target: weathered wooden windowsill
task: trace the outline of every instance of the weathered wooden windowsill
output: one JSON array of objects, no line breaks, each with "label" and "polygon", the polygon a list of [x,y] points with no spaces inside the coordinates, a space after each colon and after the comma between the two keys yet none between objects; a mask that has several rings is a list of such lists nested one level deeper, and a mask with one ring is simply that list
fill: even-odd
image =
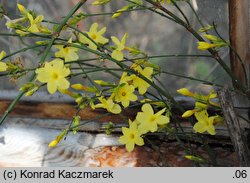
[{"label": "weathered wooden windowsill", "polygon": [[[131,153],[126,152],[124,146],[119,146],[117,135],[107,136],[104,132],[104,125],[110,121],[120,124],[124,120],[118,115],[107,116],[97,121],[81,127],[77,135],[70,134],[65,141],[62,141],[56,148],[50,149],[47,147],[50,141],[54,139],[60,132],[64,128],[68,126],[72,117],[76,111],[73,101],[61,97],[55,96],[51,98],[39,92],[38,94],[29,100],[24,99],[20,101],[5,122],[0,128],[0,146],[1,150],[0,157],[0,166],[95,166],[130,166],[194,166],[194,163],[184,158],[184,150],[174,139],[164,142],[156,142],[156,146],[153,149],[147,146],[138,147]],[[225,128],[221,127],[217,132],[217,136],[208,136],[220,166],[238,166],[235,153],[231,151],[231,143]],[[80,112],[83,121],[94,119],[97,115],[104,114],[105,110],[93,110],[89,107]],[[7,97],[0,97],[0,115],[6,110],[12,99],[17,94],[13,93]],[[127,109],[124,114],[133,119],[136,113],[140,109]],[[206,156],[199,143],[195,142],[191,145],[202,155]],[[184,121],[181,123],[185,132],[191,132],[192,130],[189,124]],[[184,105],[190,105],[190,101],[186,102],[182,99],[178,99],[183,101]],[[218,144],[218,138],[222,142]]]}]

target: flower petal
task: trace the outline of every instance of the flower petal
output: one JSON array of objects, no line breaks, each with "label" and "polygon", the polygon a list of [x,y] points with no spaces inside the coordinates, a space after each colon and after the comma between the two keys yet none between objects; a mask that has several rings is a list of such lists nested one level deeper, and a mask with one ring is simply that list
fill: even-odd
[{"label": "flower petal", "polygon": [[169,117],[161,115],[160,117],[159,115],[156,119],[156,123],[159,125],[163,125],[169,123],[170,121]]},{"label": "flower petal", "polygon": [[57,85],[58,83],[58,88],[61,89],[66,90],[64,89],[68,89],[70,85],[69,81],[64,78],[60,78],[62,79],[58,80],[58,81]]},{"label": "flower petal", "polygon": [[135,144],[134,142],[130,142],[126,143],[126,148],[128,152],[132,152],[134,148]]},{"label": "flower petal", "polygon": [[205,125],[199,122],[198,122],[194,125],[193,130],[194,128],[195,132],[202,133],[206,131],[207,129]]},{"label": "flower petal", "polygon": [[111,55],[111,57],[119,61],[122,61],[124,56],[123,57],[123,52],[118,50],[114,50]]},{"label": "flower petal", "polygon": [[152,106],[149,104],[147,103],[142,106],[142,110],[145,114],[146,113],[150,115],[153,115],[154,113]]},{"label": "flower petal", "polygon": [[140,146],[144,145],[144,141],[143,138],[139,137],[135,139],[135,144]]},{"label": "flower petal", "polygon": [[55,93],[57,89],[57,86],[55,82],[48,82],[47,85],[48,92],[51,94]]},{"label": "flower petal", "polygon": [[92,32],[97,32],[98,24],[99,23],[93,23],[90,28],[89,32],[94,33]]}]

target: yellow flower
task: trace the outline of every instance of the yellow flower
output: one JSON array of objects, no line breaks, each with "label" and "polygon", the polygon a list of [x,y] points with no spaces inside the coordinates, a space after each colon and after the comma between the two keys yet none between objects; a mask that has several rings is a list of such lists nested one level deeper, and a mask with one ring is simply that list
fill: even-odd
[{"label": "yellow flower", "polygon": [[33,33],[37,33],[41,31],[39,30],[41,25],[40,25],[42,21],[44,18],[42,15],[37,16],[34,20],[33,16],[29,13],[27,13],[27,16],[29,20],[30,24],[29,29],[28,27],[28,31],[32,32]]},{"label": "yellow flower", "polygon": [[203,103],[207,103],[207,105],[209,104],[217,107],[221,107],[220,106],[219,104],[212,101],[212,99],[218,98],[217,97],[217,95],[215,91],[213,90],[212,89],[208,95],[204,95],[196,94],[194,98],[198,101],[202,101]]},{"label": "yellow flower", "polygon": [[208,118],[208,114],[206,110],[203,110],[203,111],[195,113],[195,116],[198,121],[194,126],[193,129],[196,131],[194,132],[202,133],[206,131],[210,134],[213,135],[217,134],[215,132],[214,124],[215,116],[209,117]]},{"label": "yellow flower", "polygon": [[177,92],[185,96],[193,97],[195,94],[191,92],[186,88],[182,88],[178,90],[177,91]]},{"label": "yellow flower", "polygon": [[131,122],[131,120],[129,120],[129,128],[123,127],[122,126],[122,131],[123,135],[119,138],[119,142],[122,144],[125,144],[127,151],[130,152],[134,150],[135,144],[139,146],[140,146],[144,145],[144,141],[142,137],[140,136],[142,135],[138,129],[137,124],[136,122]]},{"label": "yellow flower", "polygon": [[[59,51],[55,53],[56,58],[57,57],[64,58],[65,62],[68,62],[77,60],[79,57],[77,53],[76,53],[78,50],[78,48],[72,47],[65,45],[58,45],[54,46],[58,49],[59,49]],[[71,38],[68,42],[68,43],[72,43],[72,39]]]},{"label": "yellow flower", "polygon": [[[97,50],[97,46],[95,43],[96,43],[99,44],[106,44],[109,40],[106,38],[102,36],[106,31],[106,27],[104,27],[100,30],[98,32],[97,28],[98,30],[98,23],[93,23],[90,28],[89,32],[86,32],[86,33],[92,40],[91,40],[89,39],[85,36],[81,34],[80,37],[80,42],[82,42],[84,44],[88,44],[88,46],[90,49]],[[92,41],[96,42],[94,43],[91,41],[94,40]]]},{"label": "yellow flower", "polygon": [[[0,62],[0,72],[2,72],[6,71],[8,67],[6,63],[2,62]],[[3,50],[0,54],[0,61],[6,56],[6,52],[4,51]]]},{"label": "yellow flower", "polygon": [[70,73],[70,69],[64,66],[64,65],[63,61],[59,59],[56,59],[51,62],[47,62],[43,68],[40,68],[36,70],[37,76],[37,80],[38,80],[43,83],[47,83],[47,88],[49,93],[52,94],[56,92],[58,90],[56,89],[63,90],[68,89],[70,85],[70,84],[66,78]]},{"label": "yellow flower", "polygon": [[99,104],[94,105],[93,107],[96,108],[103,108],[107,110],[107,111],[112,113],[117,114],[121,113],[121,108],[119,104],[115,104],[112,99],[109,99],[107,100],[102,96],[98,98],[101,103]]},{"label": "yellow flower", "polygon": [[[30,23],[30,26],[26,29],[30,32],[35,33],[43,32],[41,33],[50,33],[50,30],[43,26],[41,26],[41,23],[44,18],[44,16],[42,15],[40,15],[34,18],[30,13],[27,13],[27,16]],[[20,30],[21,32],[23,31],[21,30]]]},{"label": "yellow flower", "polygon": [[134,94],[134,90],[135,90],[134,86],[130,85],[124,83],[124,84],[121,85],[123,86],[118,86],[118,87],[115,92],[111,95],[111,98],[115,98],[113,99],[117,102],[121,102],[124,107],[128,107],[130,103],[130,101],[135,101],[137,100],[137,96]]},{"label": "yellow flower", "polygon": [[140,123],[139,128],[143,134],[144,134],[150,131],[150,132],[154,132],[157,131],[158,127],[158,125],[163,125],[169,123],[170,121],[169,117],[167,116],[161,115],[165,112],[166,108],[165,108],[154,114],[154,113],[153,109],[151,105],[147,103],[142,106],[142,112],[138,112],[136,118],[136,120]]},{"label": "yellow flower", "polygon": [[177,92],[185,96],[188,96],[193,98],[201,104],[202,102],[204,106],[205,104],[206,106],[211,105],[218,107],[220,106],[219,104],[212,101],[212,99],[217,98],[217,95],[215,91],[213,90],[212,89],[208,95],[202,95],[198,93],[193,93],[189,91],[189,90],[185,88],[180,88],[182,89],[177,90]]},{"label": "yellow flower", "polygon": [[[141,78],[135,75],[131,75],[132,80],[133,82],[133,86],[136,88],[138,88],[139,94],[143,95],[147,90],[150,85],[150,84],[145,81]],[[150,80],[152,80],[151,77],[153,73],[153,68],[149,67],[145,67],[143,70],[140,66],[135,66],[137,67],[133,69],[135,70],[145,77]]]},{"label": "yellow flower", "polygon": [[133,81],[132,82],[133,77],[130,76],[126,73],[128,72],[123,72],[123,73],[120,79],[119,84],[125,83],[129,83],[127,84],[131,85]]},{"label": "yellow flower", "polygon": [[[23,5],[19,4],[17,4],[17,6],[22,16],[22,17],[17,19],[11,20],[7,20],[6,25],[8,28],[13,29],[13,28],[16,29],[16,33],[20,35],[20,36],[24,36],[30,33],[38,33],[40,32],[45,33],[49,33],[51,32],[48,28],[41,26],[41,23],[44,17],[43,16],[43,15],[36,16],[31,13],[31,11],[26,9]],[[19,22],[24,23],[27,21],[27,19],[30,25],[26,28],[25,29],[24,25],[19,24]]]},{"label": "yellow flower", "polygon": [[111,36],[112,41],[114,42],[116,46],[115,51],[114,49],[111,55],[111,57],[119,61],[123,60],[124,56],[122,51],[126,48],[125,47],[126,40],[128,36],[127,32],[122,38],[120,42],[119,39],[117,37],[113,36]]},{"label": "yellow flower", "polygon": [[204,42],[198,42],[198,49],[201,50],[207,50],[208,49],[217,47],[217,45],[215,44]]},{"label": "yellow flower", "polygon": [[204,41],[198,42],[198,49],[202,50],[206,50],[212,48],[219,48],[221,47],[228,46],[229,42],[227,41],[225,41],[215,36],[207,34],[203,35],[209,40],[213,43],[203,42]]}]

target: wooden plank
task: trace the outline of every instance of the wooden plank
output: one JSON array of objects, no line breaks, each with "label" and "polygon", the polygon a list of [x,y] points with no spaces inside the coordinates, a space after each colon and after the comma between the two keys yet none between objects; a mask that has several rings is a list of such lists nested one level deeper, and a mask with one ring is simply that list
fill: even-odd
[{"label": "wooden plank", "polygon": [[[53,103],[45,102],[41,103],[33,102],[19,102],[15,107],[13,111],[9,114],[12,116],[26,117],[33,118],[38,118],[59,119],[66,119],[70,120],[76,114],[77,110],[74,106],[74,105],[66,103]],[[96,118],[99,116],[106,114],[106,111],[102,109],[98,109],[94,110],[89,107],[88,107],[83,110],[81,110],[79,114],[83,120],[94,120],[96,119],[97,121],[106,122],[110,121],[120,123],[124,121],[124,118],[120,115],[116,115],[110,114],[109,116],[101,117],[103,118],[97,120]],[[125,109],[122,114],[127,117],[132,118],[133,118],[138,110],[134,109]],[[6,109],[7,109],[11,102],[12,101],[0,101],[0,115],[2,115]]]},{"label": "wooden plank", "polygon": [[[36,92],[33,96],[20,98],[21,99],[10,114],[10,116],[19,117],[37,118],[56,119],[64,119],[69,120],[75,115],[77,111],[75,107],[75,102],[70,98],[66,96],[59,93],[52,95],[48,95],[47,92]],[[120,123],[124,121],[124,118],[134,119],[136,114],[140,109],[140,107],[134,108],[128,108],[122,111],[122,115],[114,115],[110,114],[110,115],[94,121],[106,122],[111,121],[116,123]],[[18,91],[0,90],[0,114],[1,116],[18,94]],[[92,110],[89,106],[83,110],[79,114],[83,120],[89,120],[94,119],[98,116],[105,114],[105,109],[100,109]],[[188,97],[176,97],[175,100],[181,103],[184,108],[190,109],[194,107],[194,100]],[[172,111],[176,110],[174,105]]]},{"label": "wooden plank", "polygon": [[103,134],[92,135],[85,133],[80,133],[74,136],[70,135],[68,136],[66,141],[62,141],[57,148],[50,149],[47,147],[50,141],[54,139],[61,131],[55,130],[50,130],[43,128],[26,127],[14,126],[9,126],[5,128],[2,128],[0,134],[1,139],[0,147],[1,151],[0,156],[0,166],[90,166],[96,162],[91,162],[91,154],[89,150],[97,147],[109,145],[118,145],[117,137],[113,136],[107,136]]},{"label": "wooden plank", "polygon": [[[185,150],[176,141],[164,142],[156,142],[152,149],[147,145],[140,147],[136,147],[132,153],[128,153],[123,146],[119,146],[118,137],[116,136],[108,136],[104,134],[93,134],[80,132],[76,135],[69,134],[66,140],[61,142],[56,148],[50,149],[48,147],[49,142],[61,131],[38,127],[18,125],[9,123],[6,127],[1,126],[0,131],[0,167],[20,167],[61,166],[73,166],[96,167],[123,167],[146,166],[195,166],[192,162],[184,158]],[[224,147],[217,147],[219,146],[213,148],[217,158],[219,166],[238,166],[235,154]],[[192,144],[193,148],[197,151],[198,154],[206,158],[207,154],[201,148],[198,144]]]},{"label": "wooden plank", "polygon": [[[41,103],[20,102],[16,106],[12,112],[10,113],[10,117],[12,117],[11,123],[16,123],[24,125],[29,125],[53,129],[62,129],[67,128],[71,121],[72,117],[77,111],[72,104],[62,103]],[[104,126],[110,121],[118,125],[127,124],[127,121],[125,117],[127,117],[133,120],[139,110],[140,109],[126,109],[123,113],[124,116],[110,114],[109,116],[105,116],[99,119],[95,117],[106,114],[106,111],[101,109],[99,110],[93,110],[88,107],[80,112],[81,120],[82,118],[81,124],[89,120],[93,120],[88,124],[80,127],[79,131],[104,132]],[[183,130],[188,133],[193,132],[192,127],[189,122],[179,116],[176,116],[181,123]],[[225,126],[220,126],[216,128],[217,136],[227,138],[229,137],[227,129]],[[10,101],[0,101],[0,115],[4,112],[8,105],[9,105]],[[193,108],[190,105],[189,103],[189,108]],[[10,119],[9,121],[4,123],[10,123]],[[223,143],[229,143],[224,141],[223,141]],[[117,132],[120,132],[119,128]]]},{"label": "wooden plank", "polygon": [[[249,63],[250,65],[249,56],[249,4],[249,0],[229,0],[229,25],[230,31],[229,29],[230,37],[230,42],[232,46],[239,55],[241,58],[246,68],[247,76],[249,81]],[[231,50],[230,52],[231,68],[234,73],[235,73],[236,77],[240,80],[242,84],[246,86],[245,83],[246,81],[244,75],[243,69],[239,60],[236,54]],[[250,86],[250,81],[247,82],[248,86]]]},{"label": "wooden plank", "polygon": [[[16,125],[24,127],[26,126],[39,127],[49,129],[61,130],[66,128],[70,125],[70,120],[56,119],[51,119],[29,118],[15,118],[11,117],[13,118],[8,118],[6,122],[6,125]],[[221,127],[216,127],[216,136],[208,136],[208,141],[212,143],[231,144],[227,128],[224,126],[219,126]],[[96,133],[105,133],[105,127],[108,123],[109,122],[105,122],[91,121],[91,122],[79,127],[79,131],[81,132]],[[191,124],[187,122],[183,122],[179,125],[181,125],[184,132],[189,134],[194,133],[192,126],[189,125]],[[121,129],[119,128],[115,128],[113,132],[117,134],[117,133],[121,134]],[[116,127],[120,127],[125,124],[116,124]],[[81,121],[80,124],[86,123],[85,122],[85,121]],[[181,131],[182,130],[177,127],[177,130]],[[192,136],[192,140],[195,141],[195,140]],[[186,139],[186,136],[182,138]]]}]

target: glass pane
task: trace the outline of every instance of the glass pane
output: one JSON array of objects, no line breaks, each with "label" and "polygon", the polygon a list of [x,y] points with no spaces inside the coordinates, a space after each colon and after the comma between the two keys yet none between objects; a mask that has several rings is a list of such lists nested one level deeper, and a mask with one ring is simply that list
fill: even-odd
[{"label": "glass pane", "polygon": [[[129,34],[128,45],[136,45],[142,50],[148,53],[149,56],[166,55],[208,54],[207,50],[203,52],[197,50],[197,40],[186,30],[182,27],[161,16],[148,11],[133,11],[128,13],[124,13],[121,17],[112,20],[110,16],[92,16],[87,18],[79,24],[79,28],[86,31],[93,22],[97,22],[102,26],[107,26],[107,31],[106,36],[115,35],[120,38],[126,31]],[[229,83],[230,79],[217,63],[213,60],[208,58],[184,57],[162,57],[151,59],[151,62],[159,65],[162,70],[168,72],[215,82],[221,84]],[[227,0],[190,0],[191,3],[205,25],[214,23],[222,37],[228,40],[228,5]],[[45,19],[59,21],[74,5],[75,1],[61,0],[44,0],[43,2],[34,0],[19,0],[18,2],[29,8],[45,15]],[[167,74],[161,74],[160,79],[165,87],[175,95],[175,90],[184,87],[191,88],[194,90],[205,90],[211,88],[206,85],[202,85],[198,82],[182,78]],[[28,45],[34,44],[34,39],[25,39],[25,43],[16,37],[1,37],[0,38],[1,49],[9,53],[16,51]],[[113,1],[109,6],[90,6],[91,1],[81,9],[86,13],[112,12],[120,8],[124,5],[124,1]],[[19,60],[26,66],[32,68],[39,60],[42,50],[35,52],[22,53],[12,58]],[[197,30],[201,27],[195,15],[190,8],[188,4],[184,2],[180,2],[180,7],[186,15],[192,27]],[[14,19],[18,12],[16,6],[16,1],[12,1],[2,0],[3,5],[10,14],[9,18]],[[22,79],[16,83],[10,83],[4,78],[0,77],[0,89],[9,89],[18,88],[27,79]],[[220,53],[225,61],[229,62],[229,49],[221,49]],[[106,77],[112,79],[108,73],[103,73],[99,75],[94,74],[89,77],[102,79]],[[6,19],[1,19],[0,24],[1,32],[10,32],[5,27]],[[183,19],[182,15],[177,11],[175,7],[171,5],[167,5],[169,9]],[[78,78],[75,82],[83,82],[88,83],[86,79],[82,78]],[[85,52],[81,56],[82,59],[90,57]],[[109,67],[110,63],[98,63]]]}]

